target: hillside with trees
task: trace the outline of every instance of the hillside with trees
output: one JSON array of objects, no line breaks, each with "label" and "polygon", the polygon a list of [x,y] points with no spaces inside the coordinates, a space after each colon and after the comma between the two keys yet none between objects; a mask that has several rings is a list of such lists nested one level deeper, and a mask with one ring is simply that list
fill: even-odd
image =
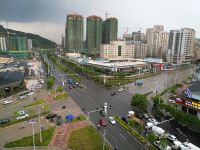
[{"label": "hillside with trees", "polygon": [[[33,47],[34,48],[42,48],[46,49],[51,48],[55,48],[57,44],[54,42],[38,35],[30,33],[27,33],[23,32],[10,29],[8,29],[8,32],[11,33],[15,33],[16,36],[26,36],[28,40],[29,39],[32,39]],[[7,35],[6,32],[7,34],[7,29],[5,28],[1,25],[0,26],[0,34]]]}]

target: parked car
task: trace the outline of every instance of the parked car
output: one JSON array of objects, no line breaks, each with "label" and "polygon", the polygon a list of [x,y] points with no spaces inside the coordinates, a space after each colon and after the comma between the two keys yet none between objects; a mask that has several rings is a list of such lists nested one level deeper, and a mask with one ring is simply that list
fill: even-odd
[{"label": "parked car", "polygon": [[14,101],[10,100],[5,100],[3,103],[3,105],[10,104]]},{"label": "parked car", "polygon": [[147,119],[152,123],[154,124],[152,125],[157,125],[158,123],[155,119],[149,118],[151,119]]},{"label": "parked car", "polygon": [[121,118],[122,122],[123,120],[127,125],[128,122],[127,118],[123,116]]},{"label": "parked car", "polygon": [[106,119],[105,121],[102,117],[99,121],[99,124],[103,126],[106,126],[107,122],[106,124]]},{"label": "parked car", "polygon": [[176,101],[172,99],[168,99],[168,103],[170,103],[174,104],[175,102]]},{"label": "parked car", "polygon": [[34,93],[35,92],[31,92],[26,95],[30,96],[34,94]]},{"label": "parked car", "polygon": [[118,88],[118,92],[121,92],[125,90],[121,87],[119,90]]},{"label": "parked car", "polygon": [[144,114],[144,118],[147,119],[149,118],[148,114]]},{"label": "parked car", "polygon": [[166,134],[166,137],[168,141],[173,142],[178,139],[173,135],[171,134]]},{"label": "parked car", "polygon": [[16,117],[16,120],[20,120],[28,117],[29,116],[28,113],[24,113],[26,114]]},{"label": "parked car", "polygon": [[61,125],[62,124],[62,120],[61,116],[57,116],[56,119],[56,123],[57,125]]},{"label": "parked car", "polygon": [[0,120],[0,124],[5,124],[11,121],[10,120],[10,119],[5,118]]},{"label": "parked car", "polygon": [[114,125],[115,123],[116,125],[116,122],[114,118],[115,117],[109,117],[109,119],[110,123]]},{"label": "parked car", "polygon": [[165,146],[166,145],[161,145],[161,142],[159,141],[155,141],[154,144],[158,149],[163,150],[171,150],[172,148],[171,147],[167,145]]},{"label": "parked car", "polygon": [[57,117],[57,114],[53,113],[51,113],[47,115],[46,118],[47,119],[49,119]]},{"label": "parked car", "polygon": [[18,111],[17,113],[19,116],[27,114],[26,113],[23,109],[22,111]]}]

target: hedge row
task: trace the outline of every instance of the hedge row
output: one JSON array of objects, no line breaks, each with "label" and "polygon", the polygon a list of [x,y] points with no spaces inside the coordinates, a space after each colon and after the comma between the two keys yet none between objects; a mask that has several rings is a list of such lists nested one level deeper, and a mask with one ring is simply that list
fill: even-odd
[{"label": "hedge row", "polygon": [[148,139],[146,139],[142,136],[136,131],[134,130],[127,124],[118,117],[115,117],[115,120],[125,129],[132,135],[135,137],[136,137],[136,139],[148,149],[152,150],[156,150],[157,149],[146,140]]}]

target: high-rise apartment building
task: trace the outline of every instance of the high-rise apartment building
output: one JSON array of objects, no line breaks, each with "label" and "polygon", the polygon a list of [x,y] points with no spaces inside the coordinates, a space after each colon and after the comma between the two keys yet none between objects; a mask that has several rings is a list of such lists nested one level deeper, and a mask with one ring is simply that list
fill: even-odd
[{"label": "high-rise apartment building", "polygon": [[9,36],[8,39],[8,49],[14,51],[18,50],[18,45],[17,47],[18,42],[17,44],[17,38],[14,36]]},{"label": "high-rise apartment building", "polygon": [[186,64],[190,64],[193,60],[193,49],[195,38],[195,30],[193,29],[187,28],[183,28],[179,30],[171,30],[170,33],[169,37],[168,52],[168,56],[167,58],[168,62],[171,62],[178,65]]},{"label": "high-rise apartment building", "polygon": [[99,54],[100,50],[100,44],[102,44],[102,18],[101,18],[97,16],[90,16],[88,17],[87,18],[87,22],[86,39],[86,46],[89,51],[89,53],[95,54]]},{"label": "high-rise apartment building", "polygon": [[7,49],[6,42],[6,38],[3,36],[1,36],[0,39],[0,51],[6,51]]},{"label": "high-rise apartment building", "polygon": [[111,42],[109,43],[111,44],[101,44],[100,49],[100,57],[105,59],[114,60],[120,60],[133,59],[134,57],[134,45],[132,44],[127,44],[126,41],[113,41]]},{"label": "high-rise apartment building", "polygon": [[134,46],[135,44],[134,57],[136,59],[144,59],[146,56],[147,48],[147,44],[145,43],[135,43]]},{"label": "high-rise apartment building", "polygon": [[17,41],[17,49],[20,51],[27,50],[27,44],[26,37],[16,37]]},{"label": "high-rise apartment building", "polygon": [[103,29],[102,40],[103,44],[108,44],[112,41],[116,41],[117,40],[118,28],[118,21],[117,19],[112,17],[113,18],[107,18],[103,23]]},{"label": "high-rise apartment building", "polygon": [[81,15],[77,14],[71,14],[67,16],[66,30],[65,34],[66,32],[65,38],[66,36],[66,46],[67,52],[79,52],[83,50],[83,17]]},{"label": "high-rise apartment building", "polygon": [[166,59],[166,55],[168,42],[168,33],[166,32],[164,32],[164,26],[160,25],[156,25],[152,28],[147,28],[146,32],[147,48],[147,56],[152,57],[157,57]]},{"label": "high-rise apartment building", "polygon": [[27,41],[27,47],[30,52],[32,49],[32,41],[33,40],[29,39]]}]

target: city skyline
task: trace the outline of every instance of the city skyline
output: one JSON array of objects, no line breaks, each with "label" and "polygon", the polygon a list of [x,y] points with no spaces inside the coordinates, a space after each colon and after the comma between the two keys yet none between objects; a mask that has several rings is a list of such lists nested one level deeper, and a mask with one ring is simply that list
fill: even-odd
[{"label": "city skyline", "polygon": [[[159,0],[144,1],[146,0],[138,1],[134,1],[128,0],[121,2],[114,2],[113,0],[107,1],[104,0],[99,2],[95,1],[87,0],[83,2],[75,1],[68,1],[60,0],[59,3],[57,1],[53,0],[48,1],[48,6],[45,1],[37,0],[33,1],[33,0],[28,1],[20,0],[14,1],[6,0],[0,0],[0,23],[6,27],[6,21],[10,22],[9,23],[9,28],[39,34],[52,40],[58,42],[56,43],[61,43],[61,35],[64,34],[66,14],[67,15],[74,12],[78,12],[79,14],[83,15],[84,19],[84,29],[86,29],[86,17],[93,15],[97,15],[105,19],[105,14],[97,10],[96,8],[108,11],[110,17],[115,17],[119,20],[118,37],[122,37],[123,32],[129,27],[129,32],[136,31],[140,28],[143,28],[142,32],[146,32],[146,28],[153,26],[155,24],[160,24],[164,25],[166,31],[168,32],[173,29],[183,28],[186,27],[195,29],[197,33],[195,37],[200,37],[199,28],[199,23],[197,19],[200,13],[198,9],[199,2],[196,0],[185,2],[179,0],[175,1],[171,0],[164,0],[161,4]],[[122,11],[118,11],[121,10],[121,6],[127,7]],[[86,35],[84,32],[84,39],[86,39]],[[115,7],[112,5],[115,4]]]}]

